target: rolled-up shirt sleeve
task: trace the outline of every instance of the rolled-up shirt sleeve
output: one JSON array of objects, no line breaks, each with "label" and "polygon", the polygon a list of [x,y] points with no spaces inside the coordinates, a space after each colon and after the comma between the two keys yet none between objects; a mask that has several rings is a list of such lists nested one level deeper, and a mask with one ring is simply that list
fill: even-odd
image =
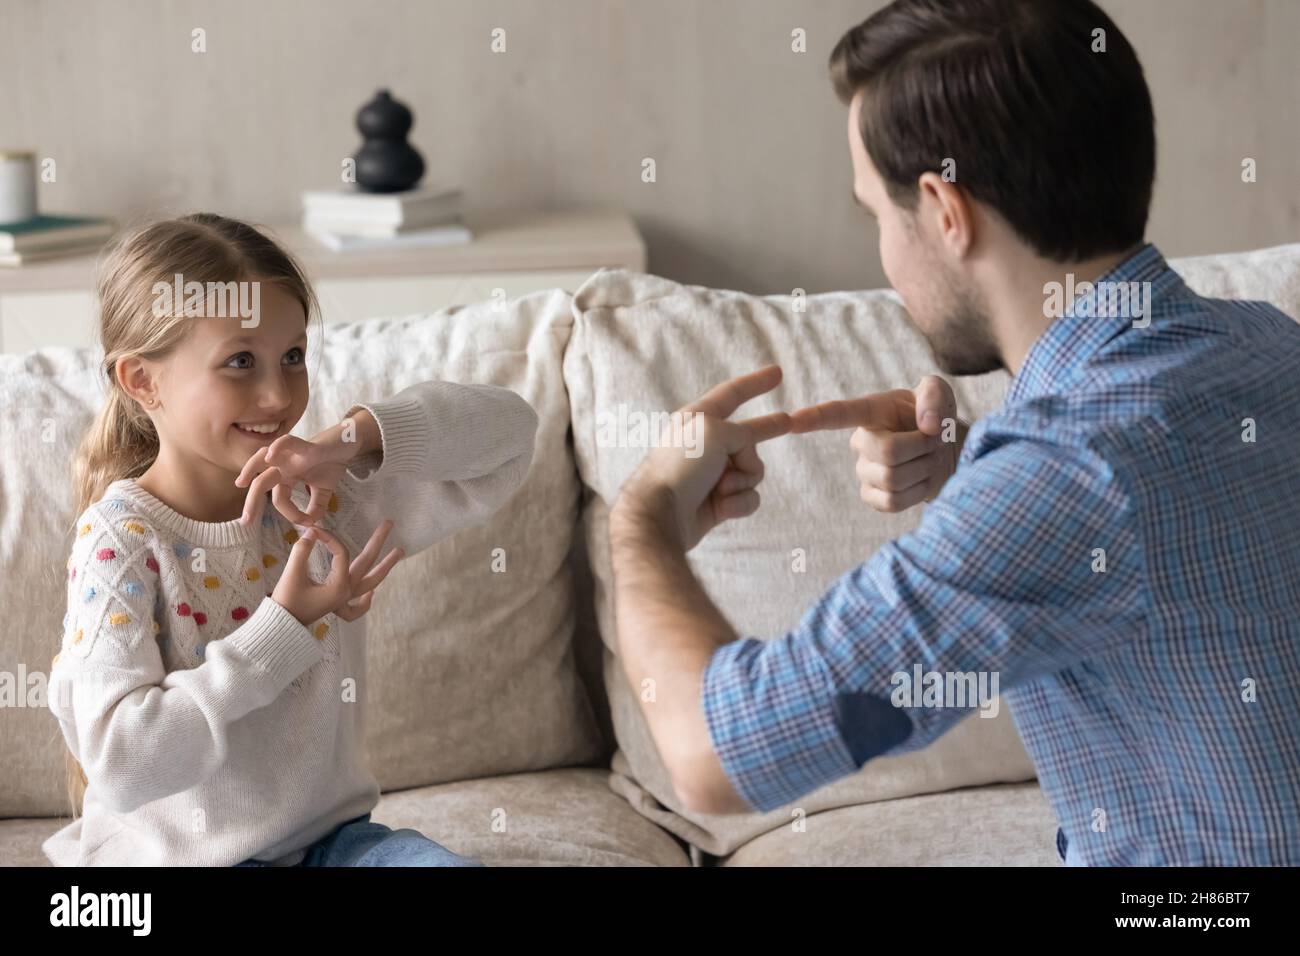
[{"label": "rolled-up shirt sleeve", "polygon": [[[980,691],[1004,691],[1114,647],[1141,627],[1143,559],[1126,484],[1094,449],[1044,440],[1004,442],[961,466],[926,509],[916,529],[886,544],[865,562],[837,579],[791,631],[767,642],[748,635],[717,649],[704,669],[701,696],[713,748],[736,792],[756,811],[773,810],[854,771],[874,757],[920,749],[987,702]],[[926,695],[914,676],[932,674],[958,694]]]}]

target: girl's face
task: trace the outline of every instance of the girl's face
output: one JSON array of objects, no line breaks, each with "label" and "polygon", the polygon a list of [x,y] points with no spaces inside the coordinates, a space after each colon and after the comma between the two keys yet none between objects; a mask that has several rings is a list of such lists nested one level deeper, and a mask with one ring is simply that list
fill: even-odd
[{"label": "girl's face", "polygon": [[[147,371],[144,401],[170,459],[209,464],[224,472],[238,474],[254,451],[291,431],[304,412],[310,395],[306,367],[306,315],[300,302],[278,284],[260,282],[260,310],[256,326],[244,328],[239,317],[189,317],[194,327],[174,352],[162,362],[141,362],[136,370]],[[268,429],[261,435],[242,429],[241,425]],[[157,404],[147,407],[151,397]]]}]

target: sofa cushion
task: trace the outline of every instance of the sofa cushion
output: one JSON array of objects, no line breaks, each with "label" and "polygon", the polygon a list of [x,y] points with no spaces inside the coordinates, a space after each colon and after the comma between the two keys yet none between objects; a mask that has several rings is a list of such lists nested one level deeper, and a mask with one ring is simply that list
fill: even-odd
[{"label": "sofa cushion", "polygon": [[1235,253],[1226,253],[1169,259],[1169,263],[1193,291],[1205,297],[1266,301],[1300,322],[1300,242],[1284,245]]},{"label": "sofa cushion", "polygon": [[505,386],[524,396],[539,416],[533,464],[523,487],[488,523],[463,531],[398,564],[377,595],[370,622],[368,744],[373,768],[384,790],[587,763],[600,759],[606,752],[573,656],[573,589],[569,552],[577,517],[579,487],[567,442],[568,406],[560,365],[571,329],[571,295],[556,289],[501,304],[486,302],[422,316],[350,324],[329,330],[312,403],[316,416],[308,428],[322,428],[356,402],[389,394],[412,382],[432,378]]},{"label": "sofa cushion", "polygon": [[[605,677],[619,753],[615,756],[613,785],[645,814],[707,852],[722,856],[789,819],[792,807],[751,816],[714,816],[680,811],[631,689],[616,658],[607,526],[608,507],[647,449],[611,439],[611,425],[640,413],[669,412],[724,379],[778,361],[786,373],[779,388],[741,408],[744,416],[914,384],[935,369],[931,353],[892,291],[763,297],[683,285],[653,276],[608,269],[592,277],[574,294],[575,327],[563,367],[570,394],[576,460],[592,498],[584,508],[584,533],[596,584],[597,616],[606,651]],[[690,553],[689,561],[715,602],[741,635],[773,638],[790,629],[830,582],[918,523],[920,511],[882,516],[860,502],[847,431],[786,437],[762,447],[766,470],[762,508],[751,518],[721,526]],[[1035,775],[1005,706],[994,719],[972,715],[923,751],[873,760],[859,771],[796,802],[807,815],[848,805],[983,784],[1029,780]],[[1300,315],[1300,244],[1270,250],[1171,261],[1202,294],[1267,299],[1293,316]],[[1010,376],[1002,371],[952,380],[961,415],[971,421],[1000,405]]]},{"label": "sofa cushion", "polygon": [[979,787],[840,808],[793,819],[747,843],[720,863],[730,866],[1057,866],[1063,865],[1055,847],[1056,819],[1037,782]]},{"label": "sofa cushion", "polygon": [[0,866],[12,867],[47,867],[51,865],[42,850],[42,843],[58,830],[73,821],[68,817],[0,818]]},{"label": "sofa cushion", "polygon": [[[394,829],[411,827],[450,849],[491,866],[516,865],[691,866],[690,858],[680,843],[640,815],[610,789],[604,770],[575,768],[501,776],[384,793],[371,818]],[[40,844],[70,819],[69,818],[0,819],[0,866],[49,866]]]},{"label": "sofa cushion", "polygon": [[[535,454],[527,482],[487,524],[465,530],[398,564],[377,594],[368,618],[367,742],[373,768],[383,790],[601,761],[607,753],[571,653],[574,613],[569,550],[577,517],[579,487],[566,443],[568,408],[560,361],[572,327],[569,294],[556,290],[528,295],[499,307],[486,303],[422,315],[332,326],[322,346],[318,322],[310,328],[308,359],[312,388],[310,407],[293,432],[307,437],[339,418],[353,403],[381,399],[415,381],[434,378],[499,385],[520,393],[539,414]],[[45,673],[59,644],[72,504],[68,460],[99,401],[98,349],[46,348],[19,356],[0,356],[0,447],[19,466],[0,469],[0,600],[9,617],[0,636],[0,669]],[[0,817],[65,814],[61,736],[49,711],[36,707],[0,711]]]},{"label": "sofa cushion", "polygon": [[682,844],[638,813],[610,789],[607,770],[574,768],[473,780],[384,794],[371,818],[393,828],[412,827],[454,851],[491,865],[691,866],[691,860]]}]

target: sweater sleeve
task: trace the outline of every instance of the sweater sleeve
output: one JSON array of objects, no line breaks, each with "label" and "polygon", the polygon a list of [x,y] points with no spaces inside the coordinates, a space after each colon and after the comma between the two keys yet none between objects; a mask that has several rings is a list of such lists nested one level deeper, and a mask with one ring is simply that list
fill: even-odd
[{"label": "sweater sleeve", "polygon": [[301,673],[324,657],[321,643],[291,614],[268,596],[241,626],[208,646],[202,665],[166,672],[156,637],[160,627],[153,614],[160,605],[158,564],[153,555],[158,540],[135,521],[135,533],[120,530],[102,513],[89,512],[77,525],[96,534],[86,534],[74,545],[68,585],[68,608],[62,645],[51,669],[48,702],[97,799],[116,812],[127,813],[144,804],[201,784],[227,760],[229,726],[251,711],[269,704]]},{"label": "sweater sleeve", "polygon": [[363,455],[350,463],[324,523],[337,533],[354,556],[385,517],[394,521],[383,550],[400,547],[409,556],[466,527],[481,523],[508,501],[525,479],[533,457],[538,418],[531,406],[513,391],[497,386],[428,381],[411,385],[384,401],[353,405],[348,416],[365,407],[374,416],[382,436],[382,454]]}]

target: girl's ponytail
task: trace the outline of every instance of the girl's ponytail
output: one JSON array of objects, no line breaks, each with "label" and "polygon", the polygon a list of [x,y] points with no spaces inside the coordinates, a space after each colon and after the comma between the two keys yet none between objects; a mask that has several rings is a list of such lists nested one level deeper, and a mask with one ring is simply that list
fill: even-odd
[{"label": "girl's ponytail", "polygon": [[[91,504],[100,499],[110,483],[121,478],[140,474],[155,460],[159,449],[157,434],[151,421],[121,389],[110,386],[106,402],[83,437],[73,460],[74,515],[79,515]],[[105,369],[106,375],[112,375],[112,369]]]}]

